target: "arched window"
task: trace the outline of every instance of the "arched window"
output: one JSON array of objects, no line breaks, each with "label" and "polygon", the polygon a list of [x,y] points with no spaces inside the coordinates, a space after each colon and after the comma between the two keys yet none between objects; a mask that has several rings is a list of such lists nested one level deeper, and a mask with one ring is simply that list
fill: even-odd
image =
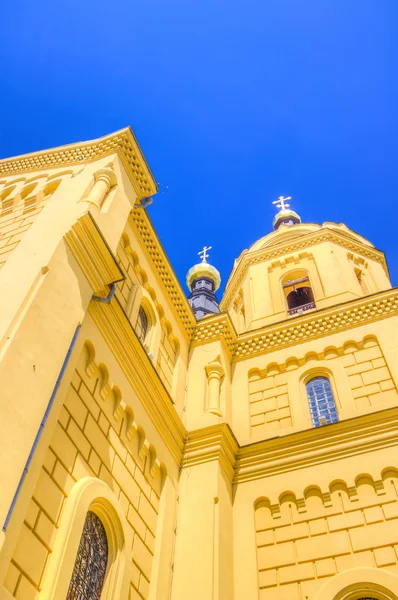
[{"label": "arched window", "polygon": [[104,583],[108,559],[108,543],[106,533],[103,525],[99,517],[94,512],[90,511],[87,514],[75,562],[71,581],[66,600],[100,600],[101,595]]},{"label": "arched window", "polygon": [[314,297],[308,275],[305,270],[297,270],[286,275],[282,281],[282,285],[288,308],[288,314],[290,315],[299,314],[305,311],[316,308]]},{"label": "arched window", "polygon": [[318,376],[313,378],[306,383],[306,388],[312,421],[315,427],[331,423],[338,422],[338,417],[334,398],[330,382],[328,378],[324,376]]},{"label": "arched window", "polygon": [[148,330],[148,323],[149,325],[148,317],[143,307],[140,306],[138,313],[135,329],[137,336],[142,343],[144,343]]}]

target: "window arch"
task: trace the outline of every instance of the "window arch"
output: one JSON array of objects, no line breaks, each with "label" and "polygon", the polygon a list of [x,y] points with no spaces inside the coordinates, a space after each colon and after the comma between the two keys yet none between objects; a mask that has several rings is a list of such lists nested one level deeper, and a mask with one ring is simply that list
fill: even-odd
[{"label": "window arch", "polygon": [[121,506],[114,493],[105,482],[95,477],[84,477],[74,484],[69,495],[66,499],[62,513],[59,527],[52,552],[44,574],[41,595],[48,600],[57,600],[61,598],[77,600],[86,600],[86,596],[82,595],[69,596],[69,589],[73,575],[73,571],[88,513],[92,512],[99,518],[106,533],[108,555],[105,579],[102,590],[99,596],[91,596],[95,600],[127,600],[130,577],[130,569],[132,550],[132,534]]},{"label": "window arch", "polygon": [[99,600],[100,598],[104,583],[108,560],[108,542],[106,532],[103,524],[100,518],[92,511],[88,511],[85,521],[83,530],[74,566],[71,580],[66,600]]},{"label": "window arch", "polygon": [[141,343],[144,343],[146,337],[148,332],[149,325],[149,321],[148,316],[145,310],[142,305],[139,308],[135,327],[135,331]]},{"label": "window arch", "polygon": [[312,422],[315,427],[331,423],[338,422],[338,418],[336,406],[330,381],[328,377],[323,375],[314,377],[307,381],[306,386],[307,397],[308,399]]},{"label": "window arch", "polygon": [[313,292],[309,277],[307,271],[299,269],[285,275],[282,280],[282,286],[287,304],[287,311],[289,315],[299,314],[302,312],[316,308]]}]

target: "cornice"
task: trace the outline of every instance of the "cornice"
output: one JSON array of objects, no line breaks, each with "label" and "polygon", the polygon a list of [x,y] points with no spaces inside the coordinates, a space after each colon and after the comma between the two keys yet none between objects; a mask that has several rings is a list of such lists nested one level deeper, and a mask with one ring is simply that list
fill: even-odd
[{"label": "cornice", "polygon": [[289,253],[297,252],[320,243],[328,242],[332,242],[360,255],[380,263],[388,274],[384,253],[372,247],[367,246],[349,238],[343,233],[337,232],[326,227],[322,229],[305,235],[301,237],[274,246],[268,247],[252,252],[248,252],[244,254],[228,282],[222,299],[220,305],[220,309],[224,311],[229,309],[232,301],[246,274],[249,267],[267,260],[271,260]]},{"label": "cornice", "polygon": [[89,163],[112,154],[117,153],[123,164],[139,200],[143,198],[154,194],[157,190],[157,185],[131,128],[127,127],[111,134],[91,141],[76,143],[7,159],[0,160],[0,175],[11,175],[50,168]]},{"label": "cornice", "polygon": [[205,318],[197,323],[192,340],[191,347],[203,345],[216,340],[220,340],[226,349],[232,361],[236,362],[262,354],[263,355],[287,347],[332,334],[336,332],[361,326],[367,323],[398,315],[398,287],[371,295],[360,298],[281,321],[237,336],[228,313],[222,313]]},{"label": "cornice", "polygon": [[65,235],[65,239],[68,246],[87,279],[91,286],[93,291],[97,292],[103,290],[108,285],[125,278],[107,245],[98,228],[91,214],[88,212],[78,219],[72,227]]},{"label": "cornice", "polygon": [[235,468],[234,484],[237,484],[257,479],[264,478],[299,469],[325,463],[342,458],[361,454],[382,448],[396,446],[398,442],[398,408],[392,408],[363,416],[357,417],[322,427],[312,429],[282,437],[264,441],[241,447],[238,452]]},{"label": "cornice", "polygon": [[394,288],[389,290],[331,307],[322,309],[268,326],[262,329],[246,333],[238,337],[234,350],[234,360],[237,361],[260,354],[264,354],[313,339],[344,330],[360,326],[366,323],[375,321],[398,314],[398,289]]},{"label": "cornice", "polygon": [[154,270],[165,293],[169,298],[176,317],[181,324],[188,338],[192,336],[196,324],[196,320],[190,306],[174,272],[171,267],[164,250],[156,234],[152,224],[145,210],[139,207],[135,207],[131,212],[130,221],[132,227],[147,256],[154,268]]},{"label": "cornice", "polygon": [[181,468],[186,469],[201,464],[218,461],[234,484],[239,484],[325,463],[347,457],[362,454],[379,449],[398,446],[398,407],[392,408],[352,418],[322,427],[308,429],[293,434],[262,441],[240,447],[229,426],[224,423],[188,432],[182,457]]},{"label": "cornice", "polygon": [[231,481],[233,480],[235,462],[238,449],[238,444],[230,428],[226,423],[212,426],[189,432],[187,436],[181,466],[182,470],[196,465],[214,461],[218,461],[221,464]]},{"label": "cornice", "polygon": [[173,405],[172,401],[151,362],[141,345],[128,319],[116,298],[113,298],[110,304],[91,302],[89,306],[89,312],[100,332],[103,336],[134,391],[178,465],[180,465],[183,452],[186,434],[186,430]]},{"label": "cornice", "polygon": [[191,347],[193,347],[208,343],[212,341],[220,340],[230,358],[233,358],[236,350],[236,343],[237,335],[230,317],[228,313],[219,313],[205,318],[198,322],[195,329],[192,340]]}]

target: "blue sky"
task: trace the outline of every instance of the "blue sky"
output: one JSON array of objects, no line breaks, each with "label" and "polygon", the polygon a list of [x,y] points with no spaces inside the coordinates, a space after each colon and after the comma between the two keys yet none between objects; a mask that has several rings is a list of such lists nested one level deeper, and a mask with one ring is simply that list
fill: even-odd
[{"label": "blue sky", "polygon": [[161,189],[149,212],[181,283],[203,245],[212,245],[211,261],[220,270],[224,283],[238,254],[272,229],[273,203],[279,195],[292,196],[292,206],[306,222],[342,221],[386,252],[393,284],[398,285],[398,253],[396,248],[398,101],[398,0],[200,0],[147,0],[143,2],[116,0],[110,3],[98,0],[12,1],[3,10],[0,50],[2,56],[0,154],[1,158],[101,136],[130,124],[133,128]]}]

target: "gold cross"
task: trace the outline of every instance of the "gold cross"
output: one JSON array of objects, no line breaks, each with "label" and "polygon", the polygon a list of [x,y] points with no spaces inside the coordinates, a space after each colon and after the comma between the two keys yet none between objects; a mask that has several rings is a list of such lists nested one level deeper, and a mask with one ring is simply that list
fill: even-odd
[{"label": "gold cross", "polygon": [[207,251],[212,249],[211,245],[210,247],[204,246],[203,250],[198,253],[198,255],[202,258],[202,262],[205,263],[208,261],[206,260],[209,255],[208,256]]},{"label": "gold cross", "polygon": [[273,204],[275,204],[277,208],[280,208],[281,210],[285,210],[285,209],[290,207],[289,203],[288,205],[286,201],[291,200],[291,197],[286,197],[280,196],[277,201],[274,201]]}]

